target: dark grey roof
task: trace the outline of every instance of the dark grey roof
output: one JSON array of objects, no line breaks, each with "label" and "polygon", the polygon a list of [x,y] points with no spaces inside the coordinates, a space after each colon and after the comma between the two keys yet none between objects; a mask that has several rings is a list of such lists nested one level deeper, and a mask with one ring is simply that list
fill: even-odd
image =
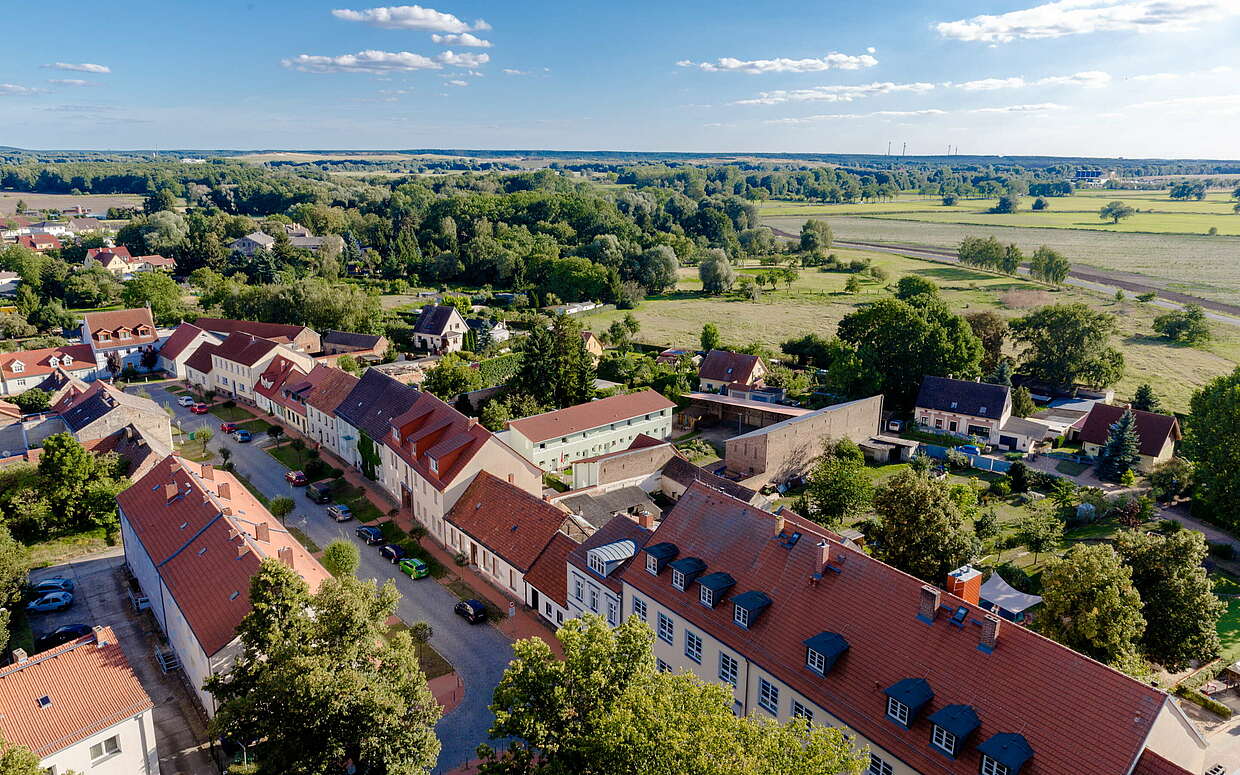
[{"label": "dark grey roof", "polygon": [[152,400],[106,387],[100,387],[61,414],[62,419],[69,428],[76,432],[88,426],[120,406],[149,413],[163,415],[163,409]]},{"label": "dark grey roof", "polygon": [[423,308],[414,329],[414,333],[439,336],[443,334],[446,326],[453,312],[456,311],[455,307],[444,305],[428,305]]},{"label": "dark grey roof", "polygon": [[967,738],[980,724],[980,720],[972,707],[966,704],[957,704],[943,707],[928,717],[928,721],[944,729],[959,738]]},{"label": "dark grey roof", "polygon": [[391,421],[411,408],[421,394],[417,389],[399,382],[378,371],[368,369],[336,409],[336,414],[354,427],[366,433],[373,440],[380,442],[391,431]]},{"label": "dark grey roof", "polygon": [[927,681],[921,678],[905,678],[889,687],[884,691],[887,696],[896,700],[909,707],[914,714],[934,697],[934,693]]},{"label": "dark grey roof", "polygon": [[749,503],[755,496],[755,491],[737,483],[716,475],[674,454],[662,468],[662,474],[687,488],[695,481],[733,497]]},{"label": "dark grey roof", "polygon": [[564,498],[561,503],[580,515],[596,528],[600,528],[608,523],[617,513],[637,513],[644,509],[658,518],[662,512],[644,491],[634,485],[598,494],[585,493]]},{"label": "dark grey roof", "polygon": [[972,416],[1000,417],[1010,397],[1010,388],[1000,385],[932,376],[924,376],[916,403],[917,407],[957,413]]},{"label": "dark grey roof", "polygon": [[381,337],[377,335],[371,335],[358,333],[329,330],[322,333],[321,341],[324,345],[331,344],[354,347],[362,349],[370,349],[377,345]]}]

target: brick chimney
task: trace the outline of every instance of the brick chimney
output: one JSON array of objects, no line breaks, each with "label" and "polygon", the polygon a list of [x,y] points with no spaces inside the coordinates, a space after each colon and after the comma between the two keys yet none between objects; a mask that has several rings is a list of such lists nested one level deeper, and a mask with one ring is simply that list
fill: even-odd
[{"label": "brick chimney", "polygon": [[940,596],[940,589],[929,585],[925,585],[920,588],[919,604],[917,617],[922,620],[928,623],[933,623],[937,615],[939,606]]},{"label": "brick chimney", "polygon": [[973,569],[970,564],[949,572],[947,579],[947,591],[972,605],[978,605],[980,601],[981,575],[980,571]]},{"label": "brick chimney", "polygon": [[648,510],[644,510],[637,515],[637,522],[642,527],[650,530],[654,529],[654,515]]},{"label": "brick chimney", "polygon": [[777,536],[783,533],[785,525],[785,520],[784,516],[780,514],[781,515],[775,515],[775,532],[776,536]]},{"label": "brick chimney", "polygon": [[244,556],[249,550],[248,546],[243,542],[237,546],[237,557],[239,558]]},{"label": "brick chimney", "polygon": [[231,490],[230,483],[222,481],[217,484],[217,495],[220,499],[227,500],[231,500]]},{"label": "brick chimney", "polygon": [[203,464],[201,471],[201,476],[203,480],[212,481],[214,474],[214,470],[212,466],[208,464]]},{"label": "brick chimney", "polygon": [[176,497],[179,492],[177,485],[174,480],[174,482],[165,483],[164,488],[165,497],[169,502]]},{"label": "brick chimney", "polygon": [[292,548],[287,546],[278,548],[277,557],[279,561],[291,568],[294,567],[294,553]]},{"label": "brick chimney", "polygon": [[819,541],[816,545],[816,551],[814,557],[814,565],[813,572],[816,574],[822,574],[825,567],[830,561],[830,551],[829,544],[825,541]]},{"label": "brick chimney", "polygon": [[255,534],[256,540],[266,543],[270,543],[270,529],[268,524],[264,522],[260,522],[256,525]]},{"label": "brick chimney", "polygon": [[984,651],[990,652],[996,647],[1001,621],[997,616],[989,614],[984,617],[981,626],[981,631],[979,648]]}]

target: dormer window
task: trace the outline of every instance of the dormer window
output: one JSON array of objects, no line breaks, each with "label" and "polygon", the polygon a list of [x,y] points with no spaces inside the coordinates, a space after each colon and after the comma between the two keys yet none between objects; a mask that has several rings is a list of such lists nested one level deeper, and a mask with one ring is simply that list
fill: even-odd
[{"label": "dormer window", "polygon": [[981,756],[980,775],[1017,775],[1026,763],[1035,753],[1024,736],[1016,733],[997,733],[976,747]]},{"label": "dormer window", "polygon": [[672,574],[672,584],[676,589],[684,591],[685,587],[685,574],[679,570],[673,569]]},{"label": "dormer window", "polygon": [[59,366],[60,364],[58,357],[54,355],[49,358],[49,365],[54,368]]},{"label": "dormer window", "polygon": [[600,575],[606,575],[606,566],[602,558],[596,555],[590,555],[588,562],[589,568],[596,573]]},{"label": "dormer window", "polygon": [[709,608],[713,608],[716,603],[735,585],[735,581],[728,573],[717,571],[699,578],[697,582],[700,586],[699,598],[701,603]]},{"label": "dormer window", "polygon": [[750,621],[750,614],[748,610],[738,605],[734,606],[734,622],[743,628],[748,628]]},{"label": "dormer window", "polygon": [[932,724],[931,747],[942,754],[954,759],[962,749],[965,742],[980,725],[980,720],[971,706],[962,704],[945,706],[929,716],[927,720]]},{"label": "dormer window", "polygon": [[756,624],[758,618],[761,614],[770,604],[771,600],[766,594],[756,590],[750,590],[730,599],[734,606],[734,623],[747,630]]},{"label": "dormer window", "polygon": [[933,691],[926,679],[916,678],[906,678],[887,688],[884,692],[887,698],[886,713],[888,718],[907,729],[918,714],[934,697]]},{"label": "dormer window", "polygon": [[705,606],[713,608],[714,602],[714,594],[712,590],[706,587],[701,587],[700,592],[700,602]]},{"label": "dormer window", "polygon": [[72,357],[67,354],[63,354],[61,358],[61,363],[65,366],[69,366],[73,361]]},{"label": "dormer window", "polygon": [[932,727],[932,744],[937,748],[949,755],[954,756],[957,749],[958,741],[956,736],[942,727],[936,725]]},{"label": "dormer window", "polygon": [[905,726],[908,726],[910,713],[909,712],[910,708],[894,698],[889,697],[887,704],[887,716]]},{"label": "dormer window", "polygon": [[950,405],[951,410],[952,409],[956,409],[958,405],[958,402],[954,401],[952,401]]},{"label": "dormer window", "polygon": [[678,548],[670,542],[661,542],[644,548],[647,556],[646,567],[651,574],[658,575],[664,567],[678,555]]},{"label": "dormer window", "polygon": [[658,560],[655,556],[648,554],[646,562],[646,570],[653,575],[657,575],[659,571],[659,564]]},{"label": "dormer window", "polygon": [[982,775],[1010,775],[1010,770],[1004,765],[987,756],[983,755],[980,771]]},{"label": "dormer window", "polygon": [[12,371],[16,373],[24,373],[24,363],[19,360],[14,360],[10,365]]},{"label": "dormer window", "polygon": [[979,409],[979,414],[983,415],[987,414],[987,407],[983,406],[982,405]]}]

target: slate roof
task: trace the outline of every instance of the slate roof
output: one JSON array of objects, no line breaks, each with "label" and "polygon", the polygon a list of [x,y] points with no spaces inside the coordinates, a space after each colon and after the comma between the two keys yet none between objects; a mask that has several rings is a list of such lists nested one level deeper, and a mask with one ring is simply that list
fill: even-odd
[{"label": "slate roof", "polygon": [[632,558],[611,571],[607,577],[601,578],[589,568],[587,556],[591,549],[624,540],[632,540],[638,550],[636,556],[641,556],[641,550],[654,535],[655,531],[648,530],[626,516],[618,516],[613,518],[569,553],[567,563],[586,573],[617,594],[622,592],[621,579],[621,571],[632,562]]},{"label": "slate roof", "polygon": [[618,513],[627,513],[631,509],[646,510],[657,519],[662,511],[641,488],[634,486],[627,486],[600,492],[590,491],[562,498],[557,501],[581,516],[594,527],[599,528],[605,525]]},{"label": "slate roof", "polygon": [[567,515],[564,511],[485,471],[480,471],[444,519],[523,573],[529,571],[539,555],[558,532]]},{"label": "slate roof", "polygon": [[[0,719],[6,744],[27,747],[39,758],[48,757],[153,707],[152,703],[124,655],[111,627],[97,627],[94,632],[0,669]],[[40,700],[45,697],[51,702],[42,708]]]},{"label": "slate roof", "polygon": [[[93,371],[96,367],[96,361],[89,344],[77,344],[0,354],[0,372],[8,379],[51,374],[59,368],[72,372],[87,370]],[[54,355],[59,361],[67,354],[72,360],[68,366],[52,366],[50,360]],[[22,365],[22,372],[14,372],[13,365],[14,361],[20,361]]]},{"label": "slate roof", "polygon": [[674,408],[675,404],[655,391],[647,390],[604,398],[553,411],[507,422],[508,428],[516,431],[531,441],[536,443],[662,410]]},{"label": "slate roof", "polygon": [[181,322],[161,347],[159,353],[162,357],[173,360],[180,356],[199,334],[205,333],[204,329],[190,323]]},{"label": "slate roof", "polygon": [[692,483],[697,482],[730,495],[746,502],[750,502],[757,493],[753,490],[740,484],[714,474],[676,455],[669,459],[662,469],[662,475],[688,488]]},{"label": "slate roof", "polygon": [[410,409],[422,394],[417,389],[399,382],[374,369],[367,369],[337,408],[336,414],[355,428],[366,433],[374,441],[381,444],[390,433],[392,420]]},{"label": "slate roof", "polygon": [[525,575],[525,581],[561,607],[567,607],[568,600],[566,563],[569,554],[578,544],[562,532],[556,532]]},{"label": "slate roof", "polygon": [[[1023,628],[1003,621],[992,653],[979,650],[979,626],[987,612],[943,591],[941,605],[966,608],[966,626],[954,627],[944,611],[930,625],[916,618],[924,582],[839,543],[837,536],[795,515],[786,515],[785,535],[798,530],[802,535],[791,547],[776,538],[776,516],[696,483],[665,516],[654,536],[677,547],[680,555],[703,558],[709,571],[727,571],[737,582],[730,595],[712,610],[700,605],[698,590],[675,591],[668,571],[651,576],[640,562],[621,572],[623,581],[777,677],[917,772],[976,775],[981,763],[975,746],[1001,732],[1023,733],[1035,753],[1020,775],[1058,775],[1065,773],[1123,775],[1131,769],[1160,710],[1169,700],[1166,694]],[[947,705],[970,704],[982,723],[954,761],[930,749],[931,729],[926,717]],[[883,690],[911,677],[926,680],[935,695],[907,731],[886,718]],[[823,678],[806,669],[805,640],[825,631],[840,634],[851,646]],[[772,604],[745,630],[734,624],[730,600],[752,591],[768,595]],[[822,572],[818,542],[825,542],[835,572]]]},{"label": "slate roof", "polygon": [[213,354],[232,362],[247,366],[252,366],[273,350],[279,346],[277,342],[259,337],[249,333],[235,332],[230,334],[216,348]]},{"label": "slate roof", "polygon": [[82,393],[67,393],[52,409],[60,415],[67,426],[76,433],[120,407],[141,411],[161,417],[165,416],[164,410],[152,399],[126,393],[102,381],[95,381]]},{"label": "slate roof", "polygon": [[919,408],[924,408],[979,417],[1000,417],[1010,398],[1010,390],[1007,386],[934,376],[924,376],[915,405]]},{"label": "slate roof", "polygon": [[422,308],[421,313],[414,328],[414,333],[435,336],[442,336],[447,325],[453,314],[460,314],[455,307],[447,305],[427,305]]},{"label": "slate roof", "polygon": [[[1156,458],[1160,453],[1168,438],[1178,441],[1182,436],[1177,417],[1133,409],[1136,431],[1140,439],[1139,454]],[[1106,404],[1100,402],[1094,404],[1080,431],[1080,437],[1083,442],[1102,445],[1106,443],[1111,425],[1119,421],[1124,413],[1125,407]]]},{"label": "slate roof", "polygon": [[362,349],[371,349],[377,346],[383,337],[379,335],[374,335],[332,330],[326,330],[321,336],[321,341],[323,345],[331,344]]},{"label": "slate roof", "polygon": [[[281,559],[290,565],[314,590],[329,574],[232,474],[170,455],[116,498],[143,549],[147,553],[206,655],[212,656],[235,638],[237,626],[251,608],[248,596],[250,580],[264,557]],[[266,525],[269,540],[258,540],[259,525]],[[170,500],[164,487],[171,482],[178,494]]]},{"label": "slate roof", "polygon": [[707,353],[699,366],[698,375],[700,379],[733,383],[752,384],[756,378],[754,373],[761,361],[759,356],[715,349]]}]

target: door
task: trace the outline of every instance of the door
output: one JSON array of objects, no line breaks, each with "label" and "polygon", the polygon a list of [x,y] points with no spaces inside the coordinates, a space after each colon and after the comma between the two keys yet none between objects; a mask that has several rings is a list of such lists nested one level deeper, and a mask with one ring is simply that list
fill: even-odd
[{"label": "door", "polygon": [[530,603],[531,607],[535,610],[539,610],[539,594],[538,590],[531,587],[531,594]]},{"label": "door", "polygon": [[470,544],[470,561],[471,565],[477,566],[477,545],[471,541]]}]

